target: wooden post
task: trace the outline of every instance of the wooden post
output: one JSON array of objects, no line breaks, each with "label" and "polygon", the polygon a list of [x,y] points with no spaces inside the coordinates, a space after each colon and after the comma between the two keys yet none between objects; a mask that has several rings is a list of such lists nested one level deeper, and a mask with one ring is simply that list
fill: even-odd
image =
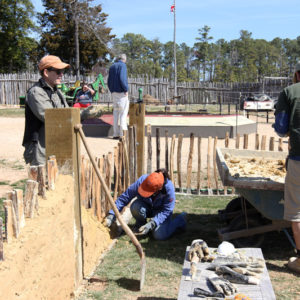
[{"label": "wooden post", "polygon": [[34,210],[36,206],[36,202],[38,190],[38,182],[33,180],[27,180],[25,188],[24,205],[24,209],[25,217],[29,218],[33,218],[34,214]]},{"label": "wooden post", "polygon": [[[135,154],[134,147],[135,149],[134,140],[134,128],[133,126],[129,126],[128,130],[129,148],[129,161],[130,179],[130,184],[132,184],[135,180],[135,173],[134,169],[135,165]],[[114,155],[114,159],[115,161],[115,157]]]},{"label": "wooden post", "polygon": [[218,179],[218,175],[216,161],[216,152],[218,137],[216,136],[214,140],[213,156],[213,160],[214,174],[216,189],[218,196],[219,194]]},{"label": "wooden post", "polygon": [[259,150],[259,135],[260,134],[256,133],[255,138],[255,150]]},{"label": "wooden post", "polygon": [[169,161],[168,163],[169,157],[168,141],[168,130],[166,130],[165,133],[165,169],[168,170],[169,170]]},{"label": "wooden post", "polygon": [[74,126],[80,123],[80,111],[76,108],[58,108],[54,109],[47,109],[45,112],[45,129],[46,151],[46,157],[50,157],[51,155],[55,155],[57,162],[59,168],[63,167],[65,174],[69,174],[74,177],[76,183],[74,185],[74,199],[72,199],[74,206],[74,210],[71,212],[74,217],[74,234],[70,238],[74,237],[75,267],[75,288],[77,288],[83,277],[83,242],[82,231],[81,212],[80,189],[80,162],[77,157],[80,157],[80,140],[79,133],[74,131]]},{"label": "wooden post", "polygon": [[118,195],[119,177],[119,171],[118,173],[119,167],[119,149],[118,147],[114,147],[114,201],[116,201]]},{"label": "wooden post", "polygon": [[[101,183],[98,177],[97,177],[95,189],[96,189],[95,194],[95,202],[96,214],[98,221],[100,221],[102,216],[101,215],[101,199],[100,201],[101,193]],[[100,162],[100,158],[98,158],[97,162],[97,166],[99,169]]]},{"label": "wooden post", "polygon": [[145,104],[143,103],[130,103],[129,110],[129,125],[136,125],[137,135],[137,162],[136,160],[137,168],[137,176],[139,177],[144,174],[144,147],[145,125]]},{"label": "wooden post", "polygon": [[191,186],[192,168],[193,153],[194,149],[194,135],[192,132],[190,135],[190,147],[188,159],[187,168],[187,184],[186,182],[187,193],[191,193]]},{"label": "wooden post", "polygon": [[47,168],[48,186],[49,190],[54,190],[55,188],[55,162],[52,160],[47,160]]},{"label": "wooden post", "polygon": [[266,135],[263,135],[261,141],[261,150],[266,150]]},{"label": "wooden post", "polygon": [[3,204],[7,213],[6,226],[7,232],[7,242],[10,243],[13,237],[16,237],[17,231],[17,222],[13,204],[12,201],[13,200],[5,200],[4,199]]},{"label": "wooden post", "polygon": [[229,146],[229,132],[226,132],[225,139],[225,147],[228,148]]},{"label": "wooden post", "polygon": [[[126,141],[124,137],[122,137],[122,145],[124,153],[124,160],[125,166],[124,164],[125,178],[125,190],[129,187],[130,183],[130,181],[129,160],[127,146]],[[107,158],[106,161],[107,163]]]},{"label": "wooden post", "polygon": [[278,149],[278,151],[283,151],[283,139],[281,138],[279,138]]},{"label": "wooden post", "polygon": [[212,194],[211,187],[211,179],[210,168],[211,152],[211,141],[212,137],[210,135],[208,138],[208,142],[207,159],[207,182],[208,194]]},{"label": "wooden post", "polygon": [[244,134],[244,140],[243,149],[248,149],[248,134]]},{"label": "wooden post", "polygon": [[137,162],[138,158],[137,151],[138,153],[137,140],[137,130],[136,125],[133,125],[133,136],[134,144],[133,142],[134,148],[134,169],[133,167],[134,173],[134,178],[133,182],[135,182],[137,179],[138,173]]},{"label": "wooden post", "polygon": [[174,182],[174,157],[175,141],[176,135],[173,135],[172,137],[170,151],[170,173],[169,171],[171,181]]},{"label": "wooden post", "polygon": [[197,170],[197,194],[200,195],[201,189],[201,137],[198,137],[198,153]]},{"label": "wooden post", "polygon": [[[106,204],[105,191],[103,186],[100,181],[100,191],[99,189],[100,196],[100,203],[99,205],[101,213],[101,217],[104,218],[106,215]],[[98,166],[100,174],[102,175],[103,174],[104,162],[104,158],[100,156]],[[116,198],[117,198],[118,190],[118,186],[117,184]],[[120,179],[119,177],[119,174],[118,175],[118,183]],[[120,173],[118,171],[117,169],[117,173],[118,173]]]},{"label": "wooden post", "polygon": [[147,153],[148,151],[147,160],[147,174],[150,174],[152,171],[152,141],[151,130],[151,126],[149,123],[147,126]]},{"label": "wooden post", "polygon": [[21,189],[15,189],[14,192],[15,193],[13,197],[13,201],[15,201],[15,205],[17,208],[16,210],[18,222],[19,230],[25,226],[24,206],[23,203],[23,190]]},{"label": "wooden post", "polygon": [[[111,180],[112,176],[111,171],[112,167],[112,152],[109,152],[106,158],[106,182],[108,187],[110,188],[111,186]],[[108,212],[108,210],[112,209],[107,196],[106,194],[106,203],[107,201],[106,210],[106,215]],[[128,186],[127,187],[128,189]]]},{"label": "wooden post", "polygon": [[3,247],[3,228],[2,230],[3,226],[3,220],[0,216],[0,261],[3,261],[4,260]]},{"label": "wooden post", "polygon": [[38,168],[38,175],[37,180],[39,184],[38,187],[38,195],[40,196],[44,199],[46,199],[46,195],[45,182],[45,166],[43,165],[39,165]]},{"label": "wooden post", "polygon": [[238,132],[236,135],[236,143],[235,147],[236,145],[236,149],[239,149],[240,141],[240,135]]},{"label": "wooden post", "polygon": [[269,149],[270,151],[274,151],[274,146],[275,138],[274,137],[270,137]]},{"label": "wooden post", "polygon": [[123,178],[122,174],[123,166],[123,160],[122,158],[123,154],[122,143],[119,142],[118,145],[118,155],[119,159],[118,160],[119,162],[118,167],[119,179],[118,184],[119,182],[118,189],[118,196],[122,194],[123,192]]},{"label": "wooden post", "polygon": [[156,128],[156,169],[159,169],[160,167],[160,129],[158,128]]},{"label": "wooden post", "polygon": [[[181,154],[182,148],[183,134],[179,134],[178,138],[177,155],[177,169],[178,181],[179,191],[182,192],[182,188],[181,165]],[[170,168],[171,170],[171,167]]]},{"label": "wooden post", "polygon": [[80,167],[81,173],[80,178],[81,182],[80,183],[81,201],[81,205],[85,206],[86,204],[86,190],[85,173],[85,160],[83,155],[81,158],[81,169]]}]

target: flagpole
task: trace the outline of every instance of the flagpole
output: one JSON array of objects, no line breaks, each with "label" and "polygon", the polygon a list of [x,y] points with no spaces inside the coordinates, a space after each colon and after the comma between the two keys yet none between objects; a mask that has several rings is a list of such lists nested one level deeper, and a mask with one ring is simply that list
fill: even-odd
[{"label": "flagpole", "polygon": [[176,103],[177,101],[177,69],[176,52],[176,4],[176,0],[174,0],[174,7],[173,11],[174,15],[174,33],[173,37],[174,41],[174,99]]}]

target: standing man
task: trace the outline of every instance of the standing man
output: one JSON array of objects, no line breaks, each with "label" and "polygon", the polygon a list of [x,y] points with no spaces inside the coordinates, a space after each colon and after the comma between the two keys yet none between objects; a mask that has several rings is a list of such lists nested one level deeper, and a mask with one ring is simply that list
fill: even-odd
[{"label": "standing man", "polygon": [[293,234],[296,246],[296,257],[291,257],[288,262],[288,268],[300,274],[300,62],[298,62],[295,67],[295,71],[293,81],[294,83],[283,90],[280,94],[276,105],[275,116],[275,121],[274,128],[278,135],[282,137],[285,136],[289,136],[289,152],[286,165],[287,173],[285,180],[284,199],[284,219],[291,221]]},{"label": "standing man", "polygon": [[25,128],[23,141],[22,145],[25,147],[24,156],[25,161],[31,165],[36,165],[45,164],[45,110],[51,108],[60,108],[69,107],[61,92],[57,89],[57,85],[61,83],[62,77],[65,69],[70,67],[70,65],[63,62],[58,56],[48,55],[41,59],[38,66],[41,77],[37,83],[36,83],[28,90],[25,101]]},{"label": "standing man", "polygon": [[127,116],[129,107],[128,94],[127,70],[126,63],[126,54],[121,54],[113,65],[109,68],[108,85],[109,89],[112,94],[113,102],[113,116],[114,120],[113,133],[113,138],[118,139],[123,136],[123,131],[127,131]]}]

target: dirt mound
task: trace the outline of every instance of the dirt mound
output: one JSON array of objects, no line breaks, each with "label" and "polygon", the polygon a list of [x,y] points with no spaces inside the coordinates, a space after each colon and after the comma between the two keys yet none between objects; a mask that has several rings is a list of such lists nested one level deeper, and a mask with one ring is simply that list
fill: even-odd
[{"label": "dirt mound", "polygon": [[143,102],[147,105],[159,105],[160,103],[161,102],[157,99],[148,94],[145,94],[143,97]]}]

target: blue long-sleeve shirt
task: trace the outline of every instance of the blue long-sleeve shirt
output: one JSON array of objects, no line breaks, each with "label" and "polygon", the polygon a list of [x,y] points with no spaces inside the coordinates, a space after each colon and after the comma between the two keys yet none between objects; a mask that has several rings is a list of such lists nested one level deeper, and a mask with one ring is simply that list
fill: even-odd
[{"label": "blue long-sleeve shirt", "polygon": [[111,66],[109,70],[108,83],[108,87],[111,93],[116,92],[120,93],[124,92],[124,93],[128,92],[127,70],[126,64],[123,61],[119,60]]},{"label": "blue long-sleeve shirt", "polygon": [[[163,223],[173,212],[175,205],[175,189],[173,184],[171,180],[167,179],[165,185],[165,189],[166,193],[165,194],[161,192],[153,199],[151,197],[147,198],[141,197],[138,193],[138,189],[142,182],[147,178],[148,174],[146,174],[141,176],[138,180],[131,185],[129,187],[123,194],[119,196],[115,204],[120,212],[133,198],[137,197],[138,200],[143,201],[149,205],[152,209],[152,214],[153,218],[152,218],[155,222],[157,226]],[[109,210],[109,214],[114,214],[113,210]]]}]

